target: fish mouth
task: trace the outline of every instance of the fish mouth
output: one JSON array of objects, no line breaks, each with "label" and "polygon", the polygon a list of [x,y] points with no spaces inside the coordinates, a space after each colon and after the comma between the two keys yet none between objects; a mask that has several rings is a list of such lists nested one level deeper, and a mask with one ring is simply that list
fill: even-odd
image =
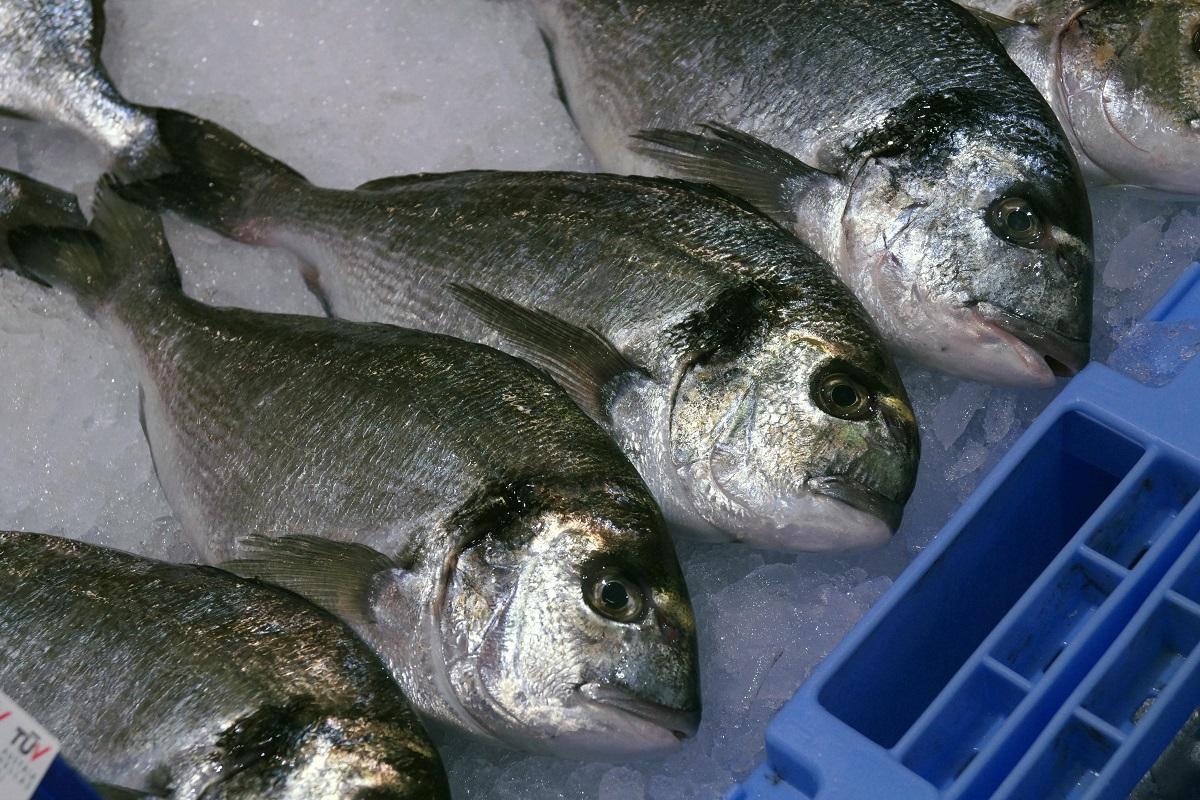
[{"label": "fish mouth", "polygon": [[898,529],[903,511],[903,503],[893,500],[857,481],[844,477],[811,478],[807,483],[810,490],[817,494],[825,495],[850,506],[858,510],[876,517],[884,522],[893,533]]},{"label": "fish mouth", "polygon": [[644,699],[627,689],[613,684],[592,682],[580,685],[576,691],[587,701],[617,711],[668,732],[679,742],[694,737],[699,727],[701,713],[699,709],[691,710],[679,709]]},{"label": "fish mouth", "polygon": [[979,302],[973,308],[983,321],[1008,334],[1030,349],[1045,362],[1046,366],[1055,377],[1070,377],[1078,373],[1088,362],[1090,355],[1090,344],[1087,340],[1075,339],[1060,334],[1043,325],[989,303]]}]

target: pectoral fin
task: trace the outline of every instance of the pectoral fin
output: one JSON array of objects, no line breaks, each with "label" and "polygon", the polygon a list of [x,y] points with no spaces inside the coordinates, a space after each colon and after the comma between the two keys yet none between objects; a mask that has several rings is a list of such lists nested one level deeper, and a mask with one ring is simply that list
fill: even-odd
[{"label": "pectoral fin", "polygon": [[974,8],[964,4],[959,3],[969,12],[990,29],[998,33],[1007,29],[1023,25],[1033,24],[1027,21],[1008,17],[996,13]]},{"label": "pectoral fin", "polygon": [[607,402],[620,381],[636,375],[648,376],[647,371],[629,360],[596,329],[576,326],[546,311],[527,308],[515,302],[497,297],[475,286],[452,284],[450,290],[472,313],[522,352],[530,362],[549,373],[580,407],[598,420],[608,420]]},{"label": "pectoral fin", "polygon": [[711,183],[749,202],[782,225],[790,228],[795,222],[795,210],[799,196],[818,186],[841,182],[838,177],[809,165],[789,154],[753,136],[721,123],[711,122],[701,126],[702,132],[698,133],[659,129],[641,131],[633,137],[646,144],[633,146],[636,151],[669,165],[690,179]]},{"label": "pectoral fin", "polygon": [[379,573],[397,567],[392,559],[367,546],[304,535],[292,535],[275,538],[255,535],[245,538],[240,545],[243,557],[220,564],[222,568],[239,575],[272,583],[295,592],[352,624],[365,624],[374,622],[370,601],[373,578]]}]

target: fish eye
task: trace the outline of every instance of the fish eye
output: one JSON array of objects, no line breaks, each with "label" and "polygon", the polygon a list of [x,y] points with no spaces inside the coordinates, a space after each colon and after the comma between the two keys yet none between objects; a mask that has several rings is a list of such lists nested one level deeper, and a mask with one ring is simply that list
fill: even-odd
[{"label": "fish eye", "polygon": [[869,391],[856,380],[845,374],[838,373],[823,377],[816,394],[816,403],[822,410],[831,415],[845,420],[857,420],[865,418],[871,410],[874,399]]},{"label": "fish eye", "polygon": [[1041,239],[1043,230],[1043,223],[1028,201],[1019,197],[1004,197],[994,203],[989,212],[989,220],[992,228],[1002,237],[1016,244],[1027,245],[1035,243]]},{"label": "fish eye", "polygon": [[588,603],[596,612],[612,620],[623,623],[634,622],[641,618],[645,609],[645,604],[642,592],[633,582],[616,575],[605,575],[593,581],[586,592]]}]

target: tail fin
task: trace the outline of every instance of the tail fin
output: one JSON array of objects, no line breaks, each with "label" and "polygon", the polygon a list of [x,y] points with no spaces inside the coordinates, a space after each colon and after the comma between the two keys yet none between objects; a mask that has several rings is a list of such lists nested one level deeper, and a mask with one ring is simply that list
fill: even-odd
[{"label": "tail fin", "polygon": [[261,232],[255,224],[256,207],[264,192],[280,188],[279,183],[308,184],[298,172],[254,148],[220,125],[181,111],[160,108],[152,110],[157,123],[158,143],[171,162],[170,170],[159,176],[126,184],[119,189],[123,197],[159,211],[170,210],[234,239],[253,243],[261,240]]},{"label": "tail fin", "polygon": [[179,276],[159,217],[154,213],[127,202],[118,196],[115,181],[106,176],[99,183],[93,205],[93,220],[89,230],[37,226],[26,226],[8,233],[9,246],[22,271],[47,284],[71,291],[86,310],[91,312],[111,301],[118,290],[128,285],[144,289],[158,286],[179,290]]},{"label": "tail fin", "polygon": [[0,268],[22,270],[7,246],[7,231],[25,226],[34,225],[84,229],[87,223],[80,210],[74,195],[15,172],[0,169]]}]

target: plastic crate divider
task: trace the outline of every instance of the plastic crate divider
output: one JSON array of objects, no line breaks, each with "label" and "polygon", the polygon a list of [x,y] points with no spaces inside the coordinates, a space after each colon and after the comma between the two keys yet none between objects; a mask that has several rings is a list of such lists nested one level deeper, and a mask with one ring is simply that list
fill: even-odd
[{"label": "plastic crate divider", "polygon": [[[1161,586],[1139,611],[1134,624],[1129,625],[1047,727],[1036,744],[995,794],[996,800],[1014,800],[1032,797],[1117,800],[1127,795],[1200,700],[1200,616],[1172,601]],[[1089,748],[1072,732],[1081,728],[1109,743],[1107,747]],[[1173,699],[1166,715],[1157,713],[1158,698]]]},{"label": "plastic crate divider", "polygon": [[[1121,582],[1128,571],[1115,564],[1093,563],[1075,554],[1073,546],[1090,539],[1113,517],[1120,516],[1156,468],[1156,456],[1144,452],[1053,560],[1036,582],[1024,592],[987,638],[894,748],[903,763],[939,788],[946,789],[948,771],[957,779],[970,765],[961,764],[946,736],[947,726],[955,730],[954,747],[973,746],[972,759],[1002,727],[1005,719],[1016,710],[1019,697],[1011,705],[970,709],[988,718],[988,728],[970,742],[954,721],[963,713],[963,705],[974,689],[986,689],[988,685],[976,683],[975,675],[987,661],[995,661],[1018,675],[1027,691],[1087,624],[1088,619]],[[940,752],[946,755],[948,763],[938,768],[932,764]]]},{"label": "plastic crate divider", "polygon": [[910,744],[903,742],[899,745],[907,750],[901,759],[905,765],[940,790],[948,788],[967,768],[1025,696],[1029,687],[1025,680],[1014,681],[1003,671],[994,670],[987,661],[978,664],[938,708],[932,723],[919,728],[920,732]]},{"label": "plastic crate divider", "polygon": [[[888,609],[889,624],[874,626],[820,686],[817,700],[829,713],[884,748],[893,749],[944,692],[954,692],[951,684],[986,638],[1125,480],[1144,454],[1144,448],[1109,425],[1070,408],[1044,427],[1042,434],[980,507],[974,509],[964,527],[902,598]],[[1005,555],[1017,531],[1025,531],[1020,555]],[[1039,469],[1019,469],[1022,463],[1039,464]]]},{"label": "plastic crate divider", "polygon": [[1200,652],[1194,650],[1183,662],[1153,704],[1143,714],[1123,745],[1104,770],[1097,785],[1085,796],[1086,800],[1123,800],[1184,726],[1195,709],[1200,708]]},{"label": "plastic crate divider", "polygon": [[985,656],[981,661],[991,670],[1005,677],[1012,683],[1020,687],[1027,692],[1033,687],[1028,679],[1016,672],[1008,666],[990,656]]},{"label": "plastic crate divider", "polygon": [[1122,744],[1122,738],[1112,738],[1110,726],[1094,727],[1078,715],[1070,713],[1056,730],[1048,746],[1038,753],[1035,764],[1021,775],[1020,785],[1013,792],[1005,793],[1004,797],[1045,800],[1081,800],[1090,788],[1096,785],[1101,774]]},{"label": "plastic crate divider", "polygon": [[1111,741],[1120,744],[1127,738],[1127,734],[1103,719],[1097,716],[1084,708],[1079,708],[1074,711],[1073,716],[1088,727],[1101,733]]},{"label": "plastic crate divider", "polygon": [[1047,584],[1037,589],[1016,618],[1001,626],[999,639],[990,649],[993,658],[1032,683],[1038,681],[1056,662],[1064,650],[1074,642],[1086,624],[1127,575],[1128,571],[1119,567],[1108,567],[1103,560],[1090,559],[1081,553],[1068,561]]},{"label": "plastic crate divider", "polygon": [[[1080,547],[1066,571],[1047,570],[1047,576],[1056,575],[1065,591],[1058,595],[1064,605],[1055,605],[1056,596],[1042,583],[1043,603],[1034,591],[1028,607],[1041,622],[1032,627],[1036,633],[1023,640],[1016,612],[996,629],[1000,648],[992,651],[1005,664],[1007,653],[1018,660],[1010,665],[1035,683],[1027,701],[1017,709],[997,736],[978,769],[968,772],[951,797],[964,799],[987,798],[1038,743],[1047,724],[1088,673],[1089,668],[1108,651],[1187,546],[1194,540],[1200,517],[1200,480],[1188,470],[1152,447],[1079,536],[1089,542],[1103,534],[1111,546],[1128,555],[1146,545],[1146,554],[1137,558],[1137,567],[1132,572],[1102,556],[1086,556],[1088,548]],[[1070,633],[1071,639],[1058,648],[1055,633]],[[1109,523],[1121,519],[1123,535],[1115,535]],[[1051,659],[1040,670],[1036,656]],[[1109,574],[1101,579],[1097,567],[1105,567]],[[1113,587],[1105,597],[1105,586]]]}]

